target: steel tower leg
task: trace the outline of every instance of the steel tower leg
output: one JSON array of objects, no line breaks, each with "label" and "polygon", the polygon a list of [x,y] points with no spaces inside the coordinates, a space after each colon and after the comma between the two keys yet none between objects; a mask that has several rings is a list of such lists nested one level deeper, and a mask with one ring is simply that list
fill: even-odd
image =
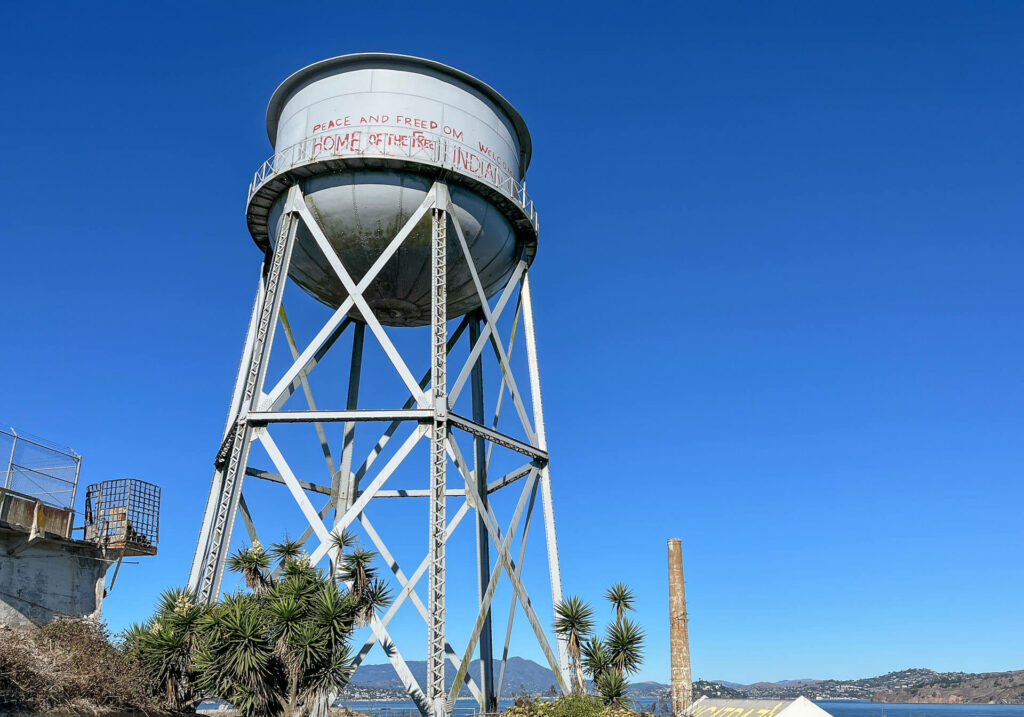
[{"label": "steel tower leg", "polygon": [[[445,611],[446,471],[447,455],[446,451],[448,402],[446,387],[447,299],[446,284],[447,264],[447,212],[436,207],[432,211],[432,235],[431,248],[432,270],[432,377],[431,394],[433,413],[431,433],[430,518],[429,532],[430,546],[428,651],[427,658],[427,699],[434,717],[445,717],[448,712],[444,679],[445,645]],[[435,190],[440,193],[442,185],[435,185]]]},{"label": "steel tower leg", "polygon": [[[494,692],[491,610],[487,605],[482,625],[479,641],[479,651],[481,663],[480,678],[480,688],[483,699],[482,709],[486,712],[497,712],[497,701]],[[478,510],[477,528],[478,595],[480,607],[484,608],[484,597],[488,590],[491,568],[489,549],[489,538],[483,514]],[[487,504],[487,452],[485,439],[481,436],[474,436],[474,474],[485,511]],[[483,363],[479,361],[473,365],[471,380],[473,422],[485,424],[484,406]],[[470,319],[469,332],[471,346],[475,345],[480,336],[480,312],[476,312]]]},{"label": "steel tower leg", "polygon": [[[354,440],[355,422],[344,422],[343,427],[343,436],[342,457],[340,473],[341,481],[341,499],[335,508],[335,525],[339,521],[347,508],[351,506],[359,486],[356,477],[351,471]],[[354,330],[347,401],[347,410],[353,411],[357,409],[360,383],[365,330],[366,325],[362,322],[355,322]]]},{"label": "steel tower leg", "polygon": [[[265,294],[266,261],[260,269],[256,295],[251,312],[250,320],[237,373],[228,414],[221,440],[223,444],[227,439],[232,427],[236,422],[250,360],[252,348],[259,323],[260,311]],[[208,548],[210,532],[215,518],[223,477],[223,469],[216,468],[213,477],[187,584],[188,589],[198,595],[206,552]]]},{"label": "steel tower leg", "polygon": [[196,591],[200,603],[214,602],[219,594],[250,448],[251,432],[246,417],[250,411],[255,410],[263,389],[269,349],[272,344],[298,226],[296,202],[302,202],[301,191],[297,184],[290,190],[285,212],[281,219],[277,238],[265,274],[265,285],[238,415],[218,456],[218,464],[213,481],[218,496],[206,547],[199,566],[193,564],[192,575],[202,572],[195,585],[190,581],[190,588]]},{"label": "steel tower leg", "polygon": [[[521,290],[525,336],[535,428],[538,447],[546,452],[547,448],[543,411],[530,287],[527,271],[523,276]],[[553,606],[557,608],[562,600],[562,588],[550,480],[549,463],[545,462],[540,472],[540,479],[542,503]],[[563,635],[557,635],[558,658],[564,684],[572,685],[569,668],[568,647],[566,640]]]},{"label": "steel tower leg", "polygon": [[[351,470],[356,422],[350,421],[343,423],[343,434],[341,464],[337,473],[334,477],[332,488],[332,498],[334,514],[333,527],[337,528],[346,512],[355,500],[355,495],[358,488],[358,480]],[[346,410],[353,411],[357,409],[366,323],[355,321],[354,328]],[[338,579],[338,567],[336,557],[332,557],[332,574]]]}]

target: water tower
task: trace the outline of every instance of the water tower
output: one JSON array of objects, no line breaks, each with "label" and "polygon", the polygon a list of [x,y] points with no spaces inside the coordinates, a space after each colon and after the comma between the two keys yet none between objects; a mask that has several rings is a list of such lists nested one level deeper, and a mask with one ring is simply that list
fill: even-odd
[{"label": "water tower", "polygon": [[[241,517],[251,540],[259,536],[259,525],[246,504],[242,482],[252,476],[273,482],[301,508],[312,561],[331,559],[330,534],[357,527],[367,535],[397,581],[395,604],[371,622],[372,635],[355,658],[358,664],[374,643],[380,644],[423,714],[446,715],[465,684],[484,710],[494,710],[500,690],[516,606],[523,612],[563,692],[568,685],[566,645],[559,639],[554,650],[526,590],[522,568],[530,520],[539,493],[552,603],[562,600],[529,279],[538,239],[538,216],[523,179],[531,157],[531,138],[522,117],[498,92],[474,77],[434,61],[392,54],[364,53],[327,59],[298,71],[280,85],[269,102],[266,127],[276,153],[259,168],[249,188],[246,216],[251,235],[264,254],[255,300],[188,583],[204,602],[218,596],[237,518]],[[445,602],[446,586],[446,544],[465,515],[475,516],[477,614],[466,648],[456,652],[445,637]],[[370,506],[385,498],[419,501],[426,524],[426,555],[416,571],[402,571],[383,536],[369,522]],[[284,424],[309,424],[316,431],[331,481],[320,483],[299,478],[273,435]],[[427,625],[427,684],[419,685],[388,632],[388,623],[402,603],[413,603]],[[403,385],[403,398],[392,405],[359,406],[365,340],[376,342]],[[297,342],[281,301],[288,279],[325,306],[325,317],[310,340]],[[347,331],[351,339],[346,390],[313,397],[310,375]],[[490,608],[499,582],[510,583],[513,595],[500,665],[496,678]],[[279,323],[289,346],[282,375],[267,378]],[[514,511],[508,525],[500,525],[491,506],[499,491],[515,491]],[[490,461],[498,452],[518,457],[514,470],[488,476]],[[423,478],[418,486],[392,487],[402,466]],[[258,443],[273,465],[267,470],[250,465],[250,449]],[[357,432],[376,439],[363,462],[356,461]],[[413,589],[425,571],[429,577],[427,606]],[[411,466],[410,454],[422,438],[430,455]],[[456,674],[452,687],[445,691],[445,661]],[[498,393],[485,395],[485,365]],[[468,669],[478,651],[482,662],[479,674]],[[341,450],[332,450],[330,432],[339,433]],[[516,534],[521,534],[518,558],[512,555]],[[420,376],[413,372],[417,361],[428,369]],[[390,441],[405,428],[407,439]]]}]

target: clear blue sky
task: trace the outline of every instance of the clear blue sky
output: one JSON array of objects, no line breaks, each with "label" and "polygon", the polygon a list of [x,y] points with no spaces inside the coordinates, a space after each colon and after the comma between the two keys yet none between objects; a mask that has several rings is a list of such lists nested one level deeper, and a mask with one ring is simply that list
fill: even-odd
[{"label": "clear blue sky", "polygon": [[1024,212],[1024,5],[1006,2],[654,3],[406,4],[8,3],[0,13],[0,77],[3,86],[0,239],[0,420],[75,447],[85,457],[84,482],[132,475],[164,486],[161,555],[125,570],[104,609],[113,628],[146,616],[158,591],[185,578],[239,353],[259,259],[243,221],[244,195],[253,171],[270,152],[262,118],[271,91],[290,72],[324,57],[368,49],[422,55],[459,67],[498,87],[526,117],[536,146],[528,183],[543,215],[541,246],[533,277],[565,586],[593,600],[615,578],[635,586],[650,644],[642,679],[668,679],[665,539],[683,538],[695,675],[736,681],[865,676],[910,666],[972,671],[1024,669],[1022,474],[1024,467],[1024,333],[1021,322]]}]

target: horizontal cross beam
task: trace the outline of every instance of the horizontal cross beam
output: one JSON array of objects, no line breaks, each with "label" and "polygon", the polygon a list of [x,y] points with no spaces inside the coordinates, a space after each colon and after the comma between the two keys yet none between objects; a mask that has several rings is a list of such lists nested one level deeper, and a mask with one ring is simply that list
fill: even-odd
[{"label": "horizontal cross beam", "polygon": [[548,461],[548,453],[533,446],[513,438],[507,435],[453,413],[449,413],[449,423],[469,433],[483,438],[494,443],[528,456],[543,463]]},{"label": "horizontal cross beam", "polygon": [[433,410],[421,409],[389,410],[358,409],[333,411],[325,410],[277,411],[273,412],[250,412],[246,418],[251,424],[260,425],[272,423],[338,422],[382,421],[407,421],[412,420],[421,421],[433,419]]}]

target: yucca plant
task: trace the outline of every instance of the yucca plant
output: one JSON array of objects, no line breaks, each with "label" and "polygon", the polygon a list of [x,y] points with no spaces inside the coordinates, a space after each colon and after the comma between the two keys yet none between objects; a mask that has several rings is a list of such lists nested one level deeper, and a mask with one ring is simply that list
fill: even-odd
[{"label": "yucca plant", "polygon": [[597,684],[602,676],[613,668],[611,657],[602,639],[595,636],[586,641],[581,648],[584,672]]},{"label": "yucca plant", "polygon": [[268,572],[270,567],[271,561],[270,557],[260,544],[256,543],[251,548],[242,548],[228,558],[227,569],[241,574],[248,588],[254,592],[262,592],[268,585],[270,581]]},{"label": "yucca plant", "polygon": [[625,695],[629,687],[628,677],[636,672],[643,663],[643,648],[644,634],[637,623],[625,617],[626,611],[634,610],[635,595],[627,585],[621,582],[613,584],[604,594],[613,606],[615,621],[608,625],[604,638],[590,634],[593,628],[593,611],[583,600],[575,596],[568,597],[555,609],[555,632],[566,638],[570,658],[574,669],[574,694],[585,694],[584,671],[592,680],[599,696],[606,705],[615,707],[629,705]]},{"label": "yucca plant", "polygon": [[290,540],[286,535],[285,540],[277,543],[273,543],[268,551],[270,555],[277,559],[280,565],[286,564],[289,559],[298,559],[303,553],[302,542],[295,540]]},{"label": "yucca plant", "polygon": [[582,695],[586,692],[581,660],[581,648],[594,628],[593,608],[577,596],[568,596],[555,607],[555,619],[554,628],[556,633],[566,639],[568,649],[574,672],[575,682],[573,688],[575,694]]},{"label": "yucca plant", "polygon": [[605,593],[605,598],[612,604],[616,617],[617,622],[623,620],[626,611],[630,611],[634,610],[635,594],[625,583],[619,582],[612,585]]},{"label": "yucca plant", "polygon": [[614,671],[608,671],[601,675],[600,679],[596,681],[596,687],[598,694],[605,705],[612,707],[629,707],[630,701],[627,697],[627,691],[629,687],[629,683],[625,677]]},{"label": "yucca plant", "polygon": [[374,552],[357,548],[350,553],[343,555],[341,561],[340,578],[347,583],[357,606],[355,617],[356,625],[361,627],[369,624],[377,608],[390,602],[390,597],[385,584],[376,581],[376,570],[371,566],[376,556]]},{"label": "yucca plant", "polygon": [[[192,595],[178,589],[163,594],[156,612],[149,622],[132,627],[124,633],[124,648],[141,663],[174,710],[192,706],[205,697],[217,697],[229,702],[240,715],[306,715],[346,685],[352,670],[349,642],[354,626],[391,601],[386,582],[375,578],[374,552],[354,550],[354,557],[340,556],[351,577],[353,589],[345,592],[332,578],[310,564],[297,541],[284,540],[265,551],[260,547],[244,548],[231,557],[228,567],[241,574],[249,591],[227,594],[211,607],[197,605]],[[270,571],[271,556],[277,560],[279,570]]]},{"label": "yucca plant", "polygon": [[175,588],[164,591],[159,598],[157,609],[153,617],[145,623],[131,625],[123,634],[125,652],[132,659],[142,664],[169,706],[174,709],[181,709],[195,701],[195,691],[192,679],[193,657],[200,638],[201,622],[208,609],[196,603],[194,594],[182,589]]},{"label": "yucca plant", "polygon": [[644,634],[638,624],[628,619],[622,619],[615,622],[608,627],[605,639],[605,643],[611,662],[619,676],[624,678],[628,675],[635,673],[643,663],[642,653]]}]

